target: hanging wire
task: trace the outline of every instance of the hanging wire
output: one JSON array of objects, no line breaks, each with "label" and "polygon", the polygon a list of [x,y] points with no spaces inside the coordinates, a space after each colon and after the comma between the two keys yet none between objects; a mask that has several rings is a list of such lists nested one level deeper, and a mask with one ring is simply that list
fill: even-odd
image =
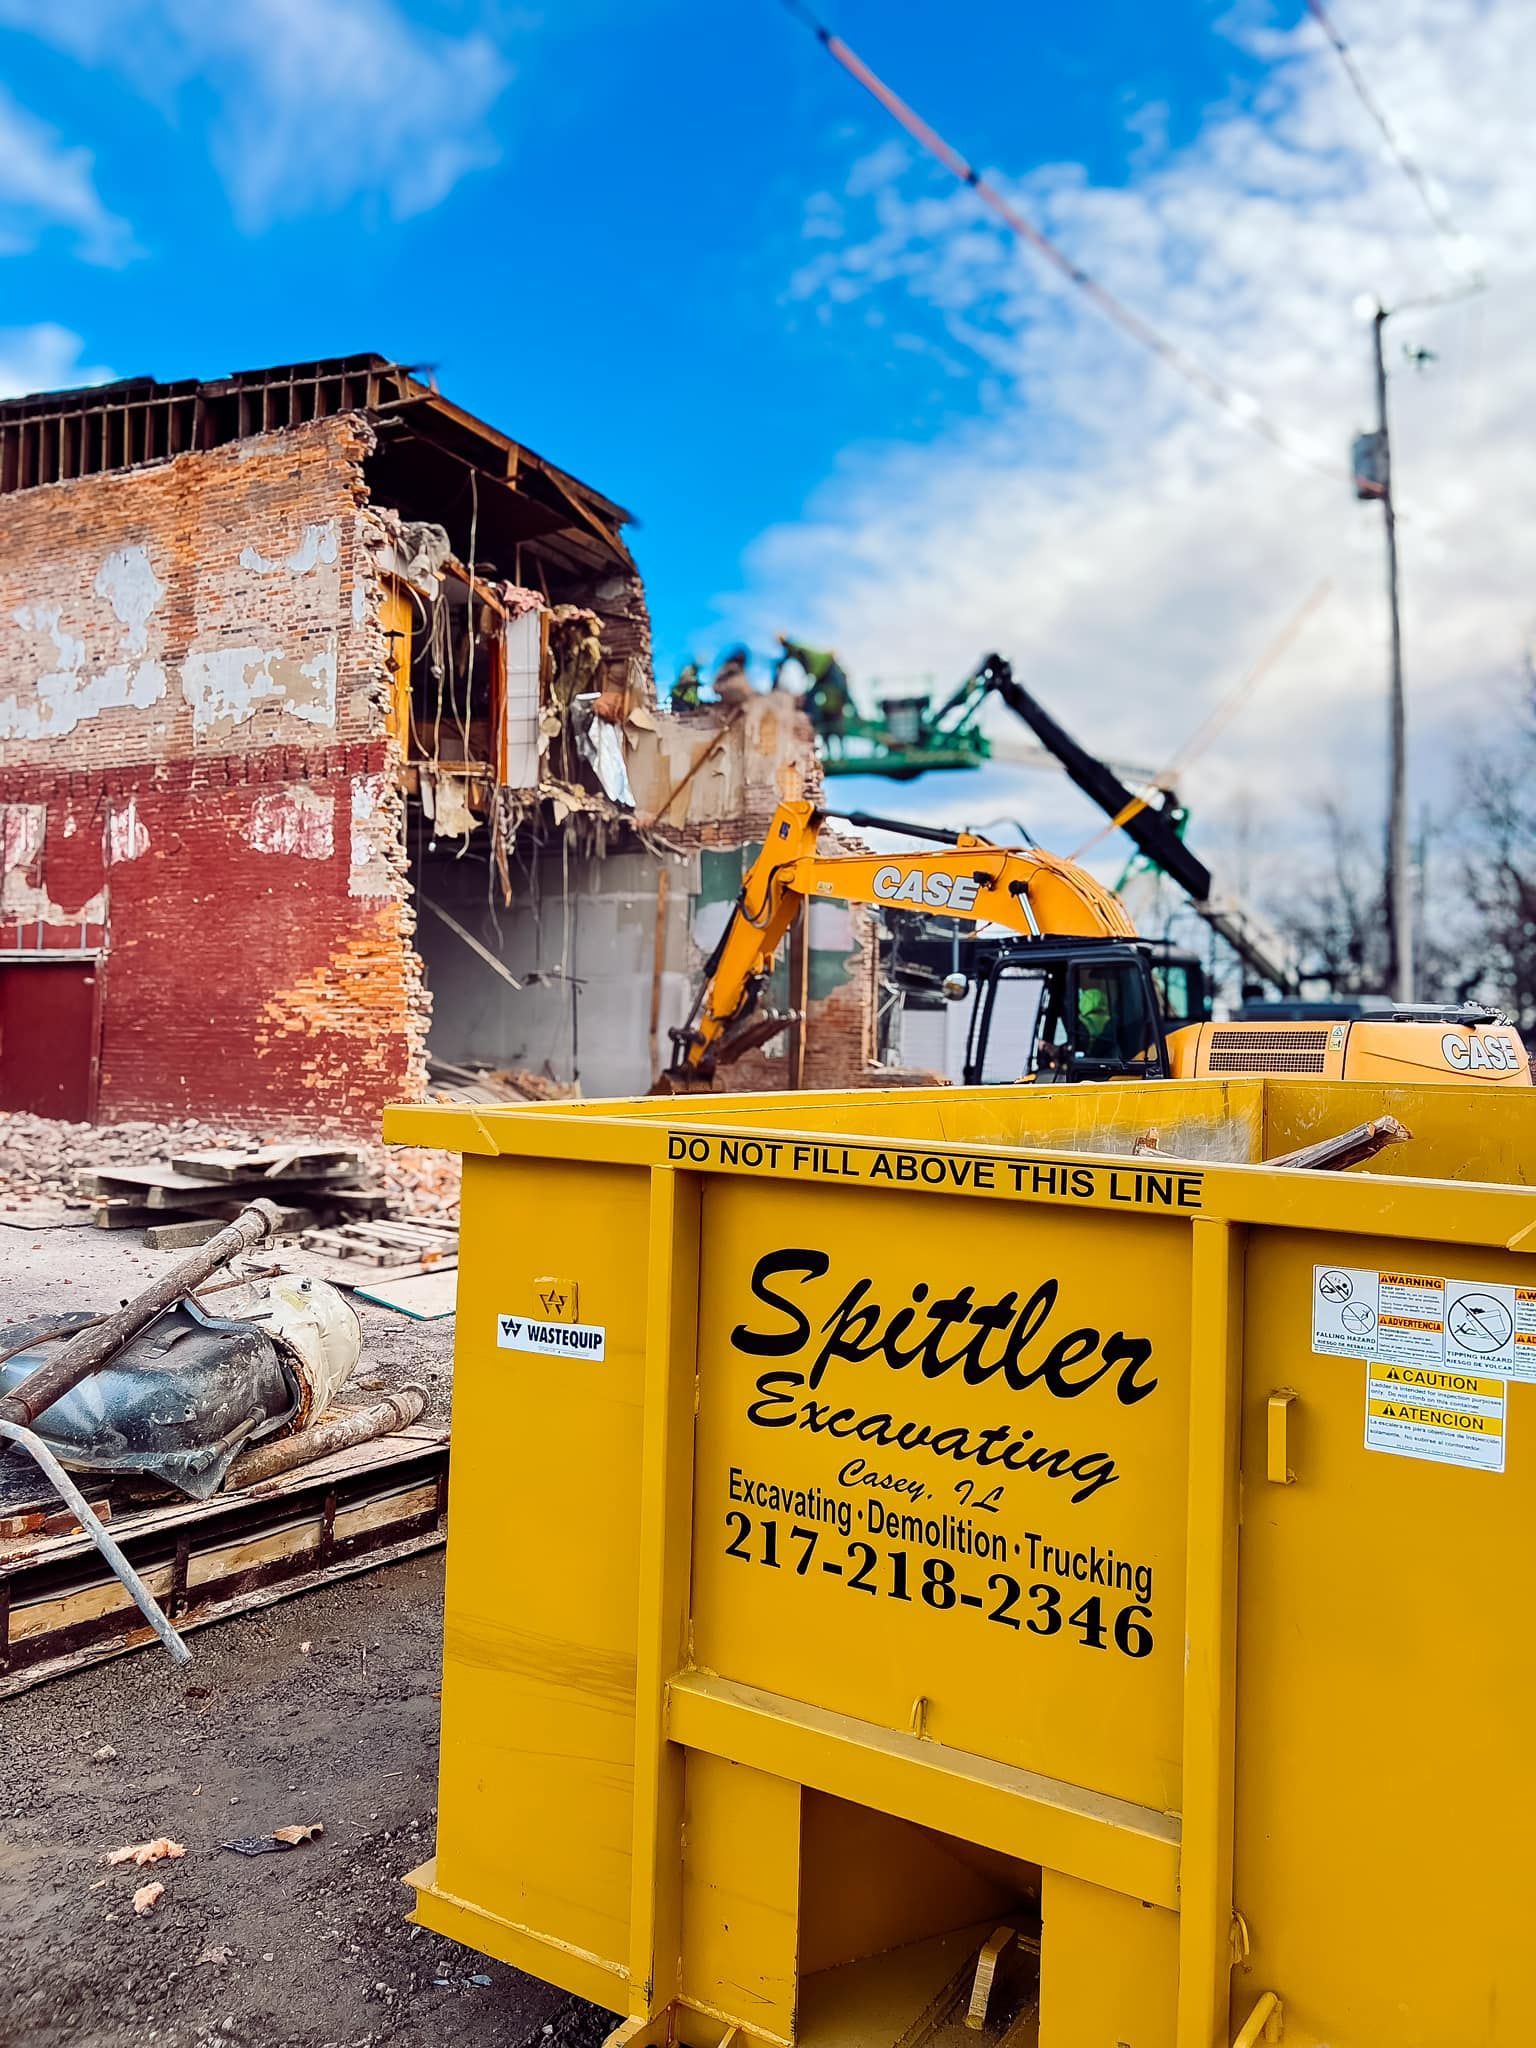
[{"label": "hanging wire", "polygon": [[1471,289],[1483,289],[1486,280],[1475,266],[1453,261],[1447,244],[1465,251],[1467,240],[1436,193],[1426,173],[1407,150],[1378,100],[1372,92],[1351,49],[1320,0],[1305,0],[1307,10],[1336,54],[1356,96],[1381,135],[1392,158],[1413,189],[1435,232],[1443,262]]},{"label": "hanging wire", "polygon": [[911,137],[968,188],[1020,239],[1078,289],[1104,318],[1163,363],[1235,423],[1259,437],[1292,462],[1335,481],[1354,481],[1348,468],[1323,461],[1298,444],[1261,412],[1253,398],[1228,384],[1160,332],[1072,259],[876,75],[845,42],[818,20],[803,0],[780,0],[788,12],[811,31],[836,62],[870,93]]},{"label": "hanging wire", "polygon": [[1118,828],[1150,806],[1152,793],[1160,789],[1173,787],[1179,775],[1211,745],[1273,667],[1290,648],[1314,612],[1322,606],[1332,587],[1329,578],[1317,584],[1230,694],[1217,705],[1152,784],[1067,857],[1076,863]]}]

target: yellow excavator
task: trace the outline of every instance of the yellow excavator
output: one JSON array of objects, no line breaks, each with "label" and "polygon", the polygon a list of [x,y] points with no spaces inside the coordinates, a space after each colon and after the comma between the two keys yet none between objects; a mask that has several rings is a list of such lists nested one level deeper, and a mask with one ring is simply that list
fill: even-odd
[{"label": "yellow excavator", "polygon": [[[934,853],[823,855],[816,850],[823,813],[803,799],[780,804],[684,1024],[671,1032],[675,1056],[656,1089],[671,1094],[710,1086],[719,1069],[789,1027],[794,1017],[759,1008],[776,953],[809,902],[825,900],[864,903],[1002,928],[1019,939],[991,955],[976,985],[965,1067],[968,1083],[996,1075],[995,1046],[1004,1036],[1016,1055],[1016,1079],[1061,1081],[1309,1074],[1323,1079],[1476,1082],[1531,1086],[1529,1057],[1517,1031],[1499,1012],[1479,1005],[1418,1006],[1341,1018],[1244,1023],[1208,1021],[1198,962],[1139,937],[1121,901],[1085,870],[1040,848],[1006,848],[966,833]],[[970,987],[958,976],[945,992],[963,1000]]]}]

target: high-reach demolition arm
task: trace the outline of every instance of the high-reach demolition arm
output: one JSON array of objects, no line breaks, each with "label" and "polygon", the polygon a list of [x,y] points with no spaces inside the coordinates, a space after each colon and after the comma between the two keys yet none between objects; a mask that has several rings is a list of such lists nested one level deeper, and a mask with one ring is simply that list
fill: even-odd
[{"label": "high-reach demolition arm", "polygon": [[941,851],[887,855],[819,855],[815,849],[823,814],[807,800],[781,803],[706,972],[687,1023],[672,1032],[675,1051],[669,1074],[674,1081],[707,1080],[721,1059],[731,1059],[785,1027],[786,1018],[751,1019],[778,948],[809,901],[828,900],[881,904],[1004,927],[1024,937],[1136,938],[1137,934],[1119,899],[1084,870],[1041,849],[1004,849],[973,835],[962,835]]}]

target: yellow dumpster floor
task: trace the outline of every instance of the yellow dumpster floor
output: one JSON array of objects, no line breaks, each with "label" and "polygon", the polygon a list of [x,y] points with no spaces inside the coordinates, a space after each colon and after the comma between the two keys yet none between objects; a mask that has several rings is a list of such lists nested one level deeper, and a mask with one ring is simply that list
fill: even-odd
[{"label": "yellow dumpster floor", "polygon": [[974,2032],[964,2024],[979,1951],[999,1923],[991,1921],[806,1975],[800,1988],[798,2048],[1033,2048],[1037,2039],[1035,1958],[1014,1947],[998,1972],[986,2029]]}]

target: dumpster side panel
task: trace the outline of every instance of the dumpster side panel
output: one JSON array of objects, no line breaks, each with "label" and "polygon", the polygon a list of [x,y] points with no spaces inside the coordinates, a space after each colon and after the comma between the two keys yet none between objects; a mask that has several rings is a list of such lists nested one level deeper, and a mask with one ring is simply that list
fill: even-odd
[{"label": "dumpster side panel", "polygon": [[1045,1875],[1042,1916],[1040,2042],[1047,2048],[1174,2048],[1178,1923],[1174,1914],[1050,1870]]},{"label": "dumpster side panel", "polygon": [[[437,1887],[506,1922],[620,1968],[627,1959],[633,1801],[641,1419],[649,1175],[614,1166],[467,1158],[456,1351],[445,1634]],[[499,1317],[538,1318],[537,1279],[579,1277],[578,1325],[604,1330],[602,1359],[509,1348],[498,1342]]]},{"label": "dumpster side panel", "polygon": [[690,1755],[686,1771],[682,1920],[683,1994],[691,2004],[710,2015],[746,2016],[753,2034],[787,2043],[793,2034],[798,1982],[798,1905],[801,1851],[801,1787],[743,1765],[705,1755]]},{"label": "dumpster side panel", "polygon": [[695,1509],[694,1636],[697,1665],[727,1679],[1168,1812],[1179,1808],[1190,1271],[1189,1227],[1180,1218],[975,1202],[933,1191],[892,1193],[795,1182],[710,1179],[704,1192]]},{"label": "dumpster side panel", "polygon": [[[1472,1292],[1491,1323],[1500,1287],[1536,1282],[1529,1261],[1508,1253],[1388,1239],[1255,1230],[1248,1254],[1239,1626],[1236,1902],[1252,1931],[1253,1955],[1234,1980],[1234,2027],[1265,1987],[1283,1995],[1286,2041],[1302,2048],[1512,2048],[1529,2042],[1536,1997],[1536,1950],[1530,1940],[1530,1844],[1536,1837],[1536,1760],[1530,1724],[1536,1689],[1536,1633],[1531,1624],[1531,1560],[1536,1554],[1536,1384],[1508,1385],[1503,1472],[1366,1448],[1367,1361],[1312,1352],[1315,1269],[1348,1277],[1370,1269],[1483,1283],[1482,1291],[1451,1289],[1443,1324],[1458,1322],[1454,1301]],[[1270,1444],[1270,1396],[1290,1389],[1282,1441]],[[1432,1316],[1419,1316],[1397,1340],[1433,1345]],[[1294,1483],[1266,1478],[1274,1452]],[[1448,1429],[1439,1455],[1461,1454]],[[1489,1342],[1474,1321],[1468,1340]]]}]

